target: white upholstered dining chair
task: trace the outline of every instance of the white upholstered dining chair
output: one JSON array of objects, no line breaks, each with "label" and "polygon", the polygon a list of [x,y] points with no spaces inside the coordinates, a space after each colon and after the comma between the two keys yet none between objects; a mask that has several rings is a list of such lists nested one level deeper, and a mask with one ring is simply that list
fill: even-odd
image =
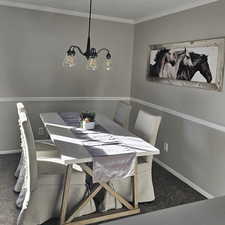
[{"label": "white upholstered dining chair", "polygon": [[[43,158],[56,157],[59,155],[57,150],[53,143],[50,141],[41,141],[37,140],[39,141],[35,141],[35,146],[36,152],[38,159],[39,157]],[[29,120],[26,109],[25,108],[23,103],[17,103],[17,107],[18,117],[19,117],[18,122],[20,130],[20,135],[22,135],[21,130],[21,122],[20,124],[21,117],[21,113],[26,113],[28,120]],[[15,172],[15,176],[18,177],[19,177],[20,171],[23,166],[22,164],[23,162],[23,152],[22,150],[21,158],[17,168]],[[14,188],[15,192],[19,192],[21,188],[21,179],[19,183],[19,180]],[[22,139],[21,141],[21,146],[22,144]]]},{"label": "white upholstered dining chair", "polygon": [[[47,140],[35,140],[35,143],[36,149],[39,149],[39,151],[49,151],[45,148],[48,148],[50,145],[50,149],[49,149],[50,151],[56,148],[51,148],[51,146],[55,146],[53,142],[49,139]],[[17,104],[17,110],[19,119],[20,121],[20,114],[21,112],[25,112],[27,116],[28,120],[29,118],[26,108],[25,110],[25,108],[24,104],[20,102],[18,103]]]},{"label": "white upholstered dining chair", "polygon": [[[137,170],[138,176],[137,181],[138,179],[138,188],[137,186],[138,194],[138,203],[145,202],[149,202],[155,200],[154,190],[152,180],[152,164],[153,156],[146,156],[144,157],[138,157]],[[137,117],[134,128],[135,130],[135,134],[151,144],[155,145],[157,137],[158,131],[161,121],[161,117],[159,116],[152,115],[144,111],[140,110]],[[111,185],[114,189],[117,192],[123,196],[129,201],[133,200],[132,180],[130,176],[128,178],[121,180],[115,180],[111,181]],[[106,194],[100,208],[104,211],[115,208],[122,208],[121,204],[114,198],[110,196],[106,192]]]},{"label": "white upholstered dining chair", "polygon": [[132,108],[131,105],[130,105],[126,102],[124,102],[120,101],[117,106],[116,111],[114,115],[114,116],[113,120],[121,126],[127,128],[128,128],[129,124],[129,120],[131,109]]},{"label": "white upholstered dining chair", "polygon": [[[148,156],[144,157],[139,157],[138,160],[138,176],[139,182],[138,180],[139,185],[138,187],[140,191],[139,200],[139,202],[146,202],[153,201],[155,198],[153,186],[152,181],[152,164],[153,156]],[[159,128],[161,121],[162,118],[160,116],[156,116],[148,113],[144,111],[140,110],[138,114],[134,129],[135,129],[137,135],[154,146],[155,146],[157,138]],[[148,188],[145,187],[147,186]]]},{"label": "white upholstered dining chair", "polygon": [[[16,204],[21,204],[21,210],[17,221],[17,225],[38,225],[43,223],[53,217],[59,217],[62,194],[62,188],[63,180],[66,168],[62,160],[57,158],[51,161],[37,161],[36,156],[35,142],[31,130],[31,125],[24,112],[22,112],[20,120],[22,137],[24,156],[23,158],[24,162],[23,164],[25,169],[23,186]],[[68,211],[73,210],[76,205],[84,198],[87,193],[86,180],[86,176],[84,172],[73,170],[71,181],[71,190],[69,194]],[[86,205],[79,213],[77,216],[86,215],[95,211],[95,206],[93,202]]]}]

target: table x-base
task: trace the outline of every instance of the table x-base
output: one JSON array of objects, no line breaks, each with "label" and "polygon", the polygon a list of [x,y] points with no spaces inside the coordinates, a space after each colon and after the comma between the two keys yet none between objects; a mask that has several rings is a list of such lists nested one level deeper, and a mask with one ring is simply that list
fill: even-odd
[{"label": "table x-base", "polygon": [[[129,202],[123,197],[112,189],[109,184],[102,182],[98,183],[97,188],[96,186],[87,197],[83,200],[72,214],[72,215],[67,218],[66,217],[67,206],[70,186],[71,177],[73,168],[73,164],[71,164],[67,165],[66,173],[64,178],[63,193],[61,209],[60,218],[60,225],[75,225],[88,224],[114,219],[123,217],[140,213],[140,208],[138,207],[138,203],[137,180],[137,161],[136,163],[134,176],[132,176],[133,194],[133,205]],[[100,216],[96,216],[88,219],[78,220],[76,222],[75,218],[78,212],[89,202],[97,195],[102,188],[103,188],[107,191],[113,196],[123,205],[128,209],[125,211],[120,212],[116,212],[109,214]],[[81,166],[81,167],[85,173],[92,177],[93,177],[93,170],[88,166],[84,163],[79,165]]]}]

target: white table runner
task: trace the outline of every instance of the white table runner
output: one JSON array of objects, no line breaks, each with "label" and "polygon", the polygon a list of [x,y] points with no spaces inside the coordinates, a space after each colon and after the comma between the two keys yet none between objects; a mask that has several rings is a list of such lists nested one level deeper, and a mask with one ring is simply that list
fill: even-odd
[{"label": "white table runner", "polygon": [[108,131],[98,124],[96,124],[96,128],[93,130],[85,130],[80,128],[80,120],[79,113],[75,112],[65,112],[59,114],[60,116],[68,126],[71,126],[71,130],[76,138],[77,138],[81,141],[83,145],[93,157],[93,182],[104,182],[108,181],[112,179],[121,179],[130,176],[134,175],[134,171],[136,155],[136,149],[126,144],[125,137],[117,136],[112,134]]}]

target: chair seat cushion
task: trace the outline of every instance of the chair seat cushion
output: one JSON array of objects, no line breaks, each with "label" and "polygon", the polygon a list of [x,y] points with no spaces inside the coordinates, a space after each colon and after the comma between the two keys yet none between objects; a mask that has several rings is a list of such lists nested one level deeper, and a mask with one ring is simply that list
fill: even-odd
[{"label": "chair seat cushion", "polygon": [[56,150],[48,150],[50,151],[46,150],[45,151],[43,150],[41,151],[36,151],[36,157],[38,160],[51,158],[60,158],[60,155],[58,151]]},{"label": "chair seat cushion", "polygon": [[[52,158],[51,161],[47,160],[40,161],[40,160],[37,161],[38,169],[38,176],[39,178],[38,183],[41,184],[62,184],[64,175],[65,175],[66,171],[66,166],[62,160],[58,158]],[[86,182],[86,174],[83,172],[78,171],[74,169],[73,170],[71,180],[71,184],[85,184]]]}]

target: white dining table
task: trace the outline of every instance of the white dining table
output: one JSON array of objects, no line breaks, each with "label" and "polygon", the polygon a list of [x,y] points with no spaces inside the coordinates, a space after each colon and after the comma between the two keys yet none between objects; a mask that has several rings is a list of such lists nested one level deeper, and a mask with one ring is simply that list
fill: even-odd
[{"label": "white dining table", "polygon": [[[49,113],[44,113],[40,114],[41,119],[52,141],[53,141],[64,160],[64,161],[67,166],[64,182],[63,189],[63,196],[61,208],[60,219],[60,225],[64,225],[87,224],[99,222],[104,221],[111,219],[132,215],[140,213],[140,208],[138,207],[137,184],[137,166],[135,166],[135,171],[133,177],[133,203],[131,204],[118,193],[113,190],[107,182],[99,182],[97,187],[93,190],[87,198],[82,201],[80,205],[72,215],[66,218],[68,195],[69,190],[73,164],[79,164],[83,170],[85,172],[93,178],[93,170],[86,164],[93,162],[93,157],[88,151],[81,143],[81,142],[71,129],[75,127],[67,125],[65,122],[57,112],[51,112]],[[96,196],[102,188],[109,192],[128,209],[118,212],[118,211],[105,215],[95,216],[91,218],[85,219],[78,219],[74,220],[76,214],[85,204]],[[114,135],[126,137],[135,137],[135,135],[124,128],[120,126],[103,114],[97,113],[96,116],[96,122],[109,132]],[[150,144],[147,145],[150,147],[143,149],[136,149],[136,158],[142,156],[150,156],[159,154],[161,152],[159,150]]]}]

